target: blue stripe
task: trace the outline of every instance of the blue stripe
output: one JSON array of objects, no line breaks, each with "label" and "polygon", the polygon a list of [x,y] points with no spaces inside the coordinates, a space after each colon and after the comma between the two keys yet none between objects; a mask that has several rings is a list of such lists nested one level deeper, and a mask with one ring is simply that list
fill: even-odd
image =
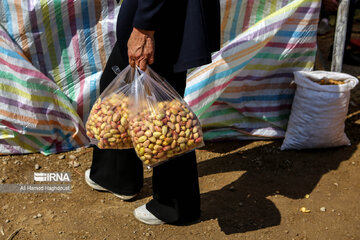
[{"label": "blue stripe", "polygon": [[279,31],[275,36],[285,37],[294,38],[311,37],[313,37],[317,35],[317,32],[315,31]]},{"label": "blue stripe", "polygon": [[210,84],[218,79],[220,79],[226,77],[239,70],[249,63],[252,59],[252,58],[235,67],[225,71],[218,73],[217,73],[202,81],[192,86],[186,88],[184,96],[186,96],[192,93],[201,89]]},{"label": "blue stripe", "polygon": [[69,140],[71,136],[70,134],[64,135],[63,131],[62,130],[57,128],[53,128],[52,130],[45,130],[35,129],[31,128],[23,127],[24,130],[28,132],[25,134],[29,135],[29,133],[34,133],[41,134],[47,136],[53,135],[52,136],[60,135],[62,139],[66,141],[67,145],[68,148],[73,149],[74,149],[74,147],[70,142]]},{"label": "blue stripe", "polygon": [[96,77],[94,76],[97,72],[94,56],[92,48],[92,35],[90,29],[89,17],[88,8],[88,1],[86,0],[82,0],[81,2],[83,21],[83,25],[85,41],[85,45],[88,58],[90,66],[91,73],[90,88],[90,106],[91,106],[95,103],[96,99]]},{"label": "blue stripe", "polygon": [[224,98],[218,98],[217,101],[221,101],[231,103],[240,103],[246,101],[270,101],[285,100],[289,100],[293,99],[294,95],[295,94],[285,94],[281,95],[268,95],[250,96],[244,96],[236,99]]},{"label": "blue stripe", "polygon": [[230,40],[234,39],[237,35],[236,32],[237,24],[239,20],[239,15],[242,2],[242,0],[238,0],[237,3],[235,11],[235,13],[232,23],[232,25],[230,33]]},{"label": "blue stripe", "polygon": [[23,57],[16,52],[0,47],[0,53],[4,54],[11,57],[22,60],[26,60]]},{"label": "blue stripe", "polygon": [[9,6],[7,0],[2,0],[4,8],[4,11],[3,11],[5,14],[7,24],[7,28],[6,30],[9,34],[12,39],[13,37],[12,22],[11,18],[11,14]]}]

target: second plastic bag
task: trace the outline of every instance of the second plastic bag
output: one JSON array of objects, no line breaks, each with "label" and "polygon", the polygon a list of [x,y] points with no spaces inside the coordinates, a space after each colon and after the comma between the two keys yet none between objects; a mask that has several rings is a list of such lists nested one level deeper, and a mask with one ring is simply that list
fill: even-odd
[{"label": "second plastic bag", "polygon": [[93,106],[86,124],[87,135],[90,139],[92,144],[96,145],[102,149],[125,149],[133,147],[131,139],[128,133],[128,119],[130,114],[129,109],[132,103],[130,92],[135,73],[134,69],[128,66],[116,76],[108,86],[101,94]]},{"label": "second plastic bag", "polygon": [[131,85],[131,95],[134,102],[130,111],[135,115],[131,117],[129,126],[130,130],[130,135],[132,139],[136,153],[146,166],[152,167],[167,160],[198,148],[204,146],[202,129],[199,120],[187,104],[177,92],[172,88],[170,84],[163,79],[148,67],[148,69],[145,73],[138,69],[134,81]]}]

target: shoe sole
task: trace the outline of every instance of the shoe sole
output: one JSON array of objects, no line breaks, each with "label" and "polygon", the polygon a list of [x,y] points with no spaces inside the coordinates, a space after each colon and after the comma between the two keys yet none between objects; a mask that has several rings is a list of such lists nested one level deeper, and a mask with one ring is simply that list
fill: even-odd
[{"label": "shoe sole", "polygon": [[160,220],[144,220],[138,216],[137,215],[135,211],[134,210],[134,215],[136,219],[143,223],[150,225],[160,225],[166,223]]},{"label": "shoe sole", "polygon": [[112,192],[104,188],[97,184],[96,185],[88,181],[89,178],[91,182],[92,181],[89,176],[84,178],[86,179],[85,180],[88,185],[95,190],[103,192],[109,192],[111,193],[122,200],[127,201],[133,199],[136,195],[137,194],[128,196],[124,195],[120,195]]}]

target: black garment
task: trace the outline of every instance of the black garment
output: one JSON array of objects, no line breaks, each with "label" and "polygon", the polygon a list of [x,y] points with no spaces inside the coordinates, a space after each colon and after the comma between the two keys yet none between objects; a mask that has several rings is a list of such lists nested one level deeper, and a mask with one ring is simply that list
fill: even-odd
[{"label": "black garment", "polygon": [[220,9],[219,0],[124,0],[119,13],[117,23],[117,38],[119,42],[120,49],[125,57],[127,50],[127,43],[133,27],[148,30],[155,30],[155,62],[160,61],[172,65],[174,71],[177,72],[185,71],[190,68],[200,66],[211,62],[211,53],[220,48]]},{"label": "black garment", "polygon": [[[199,191],[197,167],[195,151],[193,151],[162,164],[158,166],[154,167],[152,180],[153,190],[153,199],[145,207],[158,218],[168,223],[180,223],[193,221],[199,218],[200,214],[200,195]],[[119,150],[107,149],[106,150],[93,147],[93,160],[90,175],[91,179],[101,186],[115,193],[126,195],[132,195],[138,193],[143,185],[143,166],[141,161],[137,156],[134,149]],[[102,92],[110,82],[114,79],[115,75],[111,68],[116,65],[122,69],[129,63],[121,60],[126,58],[119,56],[119,46],[117,42],[107,63],[107,64],[100,81],[100,91]],[[173,73],[168,65],[160,65],[155,62],[152,67],[157,73],[166,78],[171,85],[183,96],[186,82],[186,72]]]}]

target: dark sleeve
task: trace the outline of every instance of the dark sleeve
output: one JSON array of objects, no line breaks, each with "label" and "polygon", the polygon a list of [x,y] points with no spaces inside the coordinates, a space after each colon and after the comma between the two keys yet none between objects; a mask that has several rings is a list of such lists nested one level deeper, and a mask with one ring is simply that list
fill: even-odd
[{"label": "dark sleeve", "polygon": [[[134,27],[145,30],[156,30],[156,26],[158,26],[158,23],[160,19],[160,16],[161,10],[166,0],[130,0],[133,1],[138,1],[138,7],[135,16],[134,23]],[[178,1],[176,0],[171,0],[174,1]]]}]

